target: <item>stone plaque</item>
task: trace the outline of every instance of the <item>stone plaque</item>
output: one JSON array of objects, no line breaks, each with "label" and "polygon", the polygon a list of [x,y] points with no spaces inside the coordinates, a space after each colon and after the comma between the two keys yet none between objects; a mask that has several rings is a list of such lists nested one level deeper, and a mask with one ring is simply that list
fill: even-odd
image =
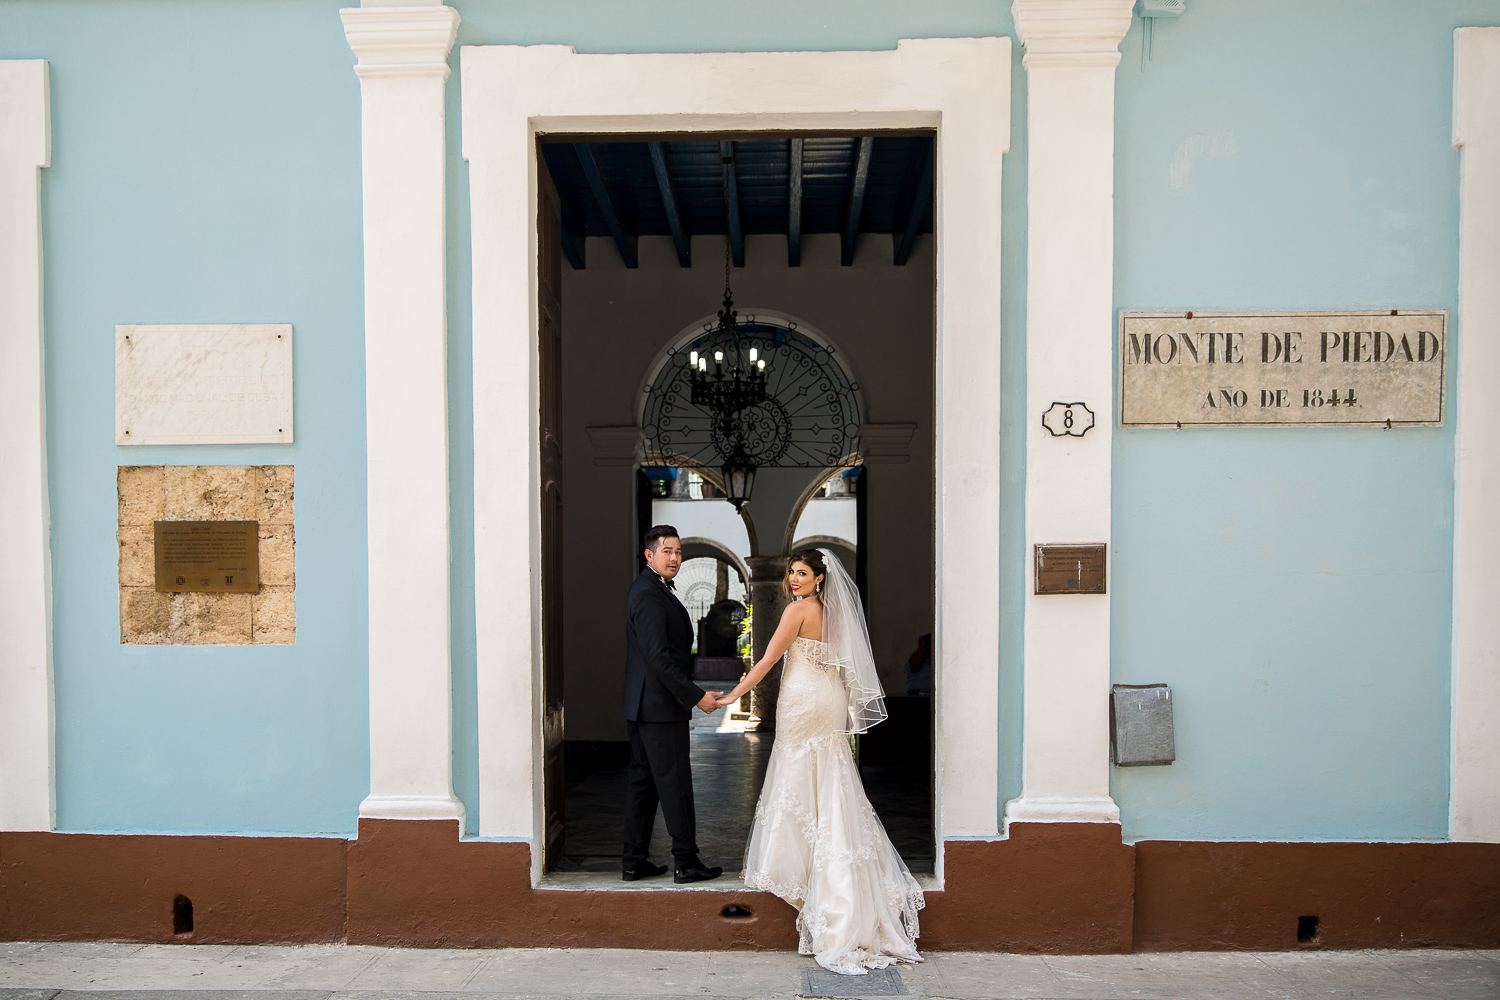
[{"label": "stone plaque", "polygon": [[187,325],[179,326],[117,326],[116,331],[116,443],[120,445],[252,443],[289,443],[293,442],[292,333],[291,325]]},{"label": "stone plaque", "polygon": [[1105,594],[1105,561],[1106,545],[1102,544],[1035,544],[1034,593],[1039,595],[1058,594]]},{"label": "stone plaque", "polygon": [[1446,345],[1446,311],[1386,311],[1360,312],[1210,313],[1122,313],[1120,325],[1120,418],[1122,426],[1285,425],[1437,425],[1443,422]]},{"label": "stone plaque", "polygon": [[258,521],[154,521],[155,590],[159,592],[210,592],[255,593],[259,588]]}]

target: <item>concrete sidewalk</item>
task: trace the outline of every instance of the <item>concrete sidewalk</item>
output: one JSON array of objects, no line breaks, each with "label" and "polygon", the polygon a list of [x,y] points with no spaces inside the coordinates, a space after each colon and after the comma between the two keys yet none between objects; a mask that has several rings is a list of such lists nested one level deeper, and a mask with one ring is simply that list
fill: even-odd
[{"label": "concrete sidewalk", "polygon": [[897,976],[838,977],[821,971],[810,959],[788,953],[580,950],[422,950],[330,945],[276,947],[91,943],[0,943],[0,1000],[441,1000],[557,998],[628,1000],[693,997],[726,998],[864,997],[881,996],[961,1000],[1122,1000],[1126,998],[1184,998],[1188,1000],[1301,1000],[1315,998],[1494,1000],[1500,997],[1500,951],[1414,951],[1141,954],[1112,956],[1055,956],[930,952],[922,966],[901,966]]}]

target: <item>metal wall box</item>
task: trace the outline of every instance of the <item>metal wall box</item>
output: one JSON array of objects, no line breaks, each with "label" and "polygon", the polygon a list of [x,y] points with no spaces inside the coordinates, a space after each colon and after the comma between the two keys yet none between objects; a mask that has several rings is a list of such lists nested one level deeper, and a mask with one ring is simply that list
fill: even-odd
[{"label": "metal wall box", "polygon": [[1038,595],[1061,594],[1105,594],[1105,543],[1093,544],[1034,544],[1034,593]]},{"label": "metal wall box", "polygon": [[1114,685],[1112,689],[1110,719],[1112,756],[1117,767],[1171,764],[1175,759],[1175,743],[1171,692],[1167,684],[1146,685]]}]

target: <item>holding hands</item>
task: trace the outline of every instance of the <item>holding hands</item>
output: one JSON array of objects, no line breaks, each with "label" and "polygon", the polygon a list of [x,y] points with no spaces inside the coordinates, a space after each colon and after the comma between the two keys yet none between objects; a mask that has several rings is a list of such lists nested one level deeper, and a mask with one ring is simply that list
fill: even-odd
[{"label": "holding hands", "polygon": [[702,699],[697,703],[697,707],[707,714],[710,714],[729,702],[720,700],[723,693],[718,691],[705,692]]}]

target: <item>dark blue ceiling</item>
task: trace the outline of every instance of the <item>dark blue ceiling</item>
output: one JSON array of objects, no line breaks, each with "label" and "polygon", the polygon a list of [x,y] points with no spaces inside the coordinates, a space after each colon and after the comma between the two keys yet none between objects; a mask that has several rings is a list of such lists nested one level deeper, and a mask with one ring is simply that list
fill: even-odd
[{"label": "dark blue ceiling", "polygon": [[842,238],[842,263],[849,266],[859,234],[890,234],[894,264],[906,264],[916,234],[932,232],[933,144],[932,136],[876,135],[583,143],[545,141],[541,150],[563,204],[564,253],[574,268],[585,267],[583,236],[611,237],[627,267],[637,267],[636,239],[642,235],[672,235],[681,267],[691,266],[691,236],[729,233],[736,265],[743,264],[745,234],[779,234],[787,237],[788,264],[799,266],[803,233],[839,233]]}]

